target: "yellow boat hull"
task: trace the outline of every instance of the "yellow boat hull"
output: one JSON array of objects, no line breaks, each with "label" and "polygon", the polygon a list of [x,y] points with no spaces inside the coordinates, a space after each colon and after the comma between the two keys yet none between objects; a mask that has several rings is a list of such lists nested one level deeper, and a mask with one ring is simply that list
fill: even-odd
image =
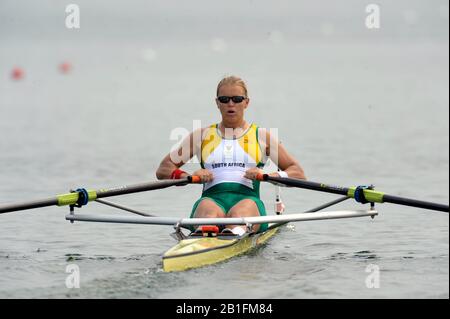
[{"label": "yellow boat hull", "polygon": [[245,253],[251,249],[263,244],[277,233],[279,227],[273,227],[262,233],[252,234],[246,234],[241,237],[230,236],[230,238],[222,237],[203,237],[195,238],[189,237],[180,241],[179,243],[163,254],[163,271],[170,272],[183,271],[194,268],[215,264]]}]

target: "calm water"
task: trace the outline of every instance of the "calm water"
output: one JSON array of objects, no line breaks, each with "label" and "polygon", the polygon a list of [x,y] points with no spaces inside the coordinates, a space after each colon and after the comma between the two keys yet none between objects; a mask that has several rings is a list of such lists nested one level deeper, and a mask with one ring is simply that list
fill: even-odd
[{"label": "calm water", "polygon": [[[68,31],[61,26],[64,7],[53,7],[49,1],[20,10],[15,1],[1,1],[0,12],[0,92],[0,203],[45,198],[79,187],[102,188],[153,180],[157,165],[175,142],[169,138],[174,127],[192,129],[194,119],[206,125],[220,120],[213,100],[216,83],[225,74],[239,74],[248,81],[251,102],[246,118],[265,127],[277,128],[284,145],[302,164],[310,180],[346,186],[373,183],[380,190],[397,195],[449,203],[449,105],[448,6],[446,1],[436,1],[435,8],[422,1],[402,2],[391,8],[385,4],[386,20],[377,34],[364,29],[364,7],[354,0],[347,8],[332,7],[324,11],[305,2],[287,2],[278,11],[246,1],[243,9],[252,9],[256,14],[244,22],[238,12],[228,20],[216,13],[215,9],[199,0],[198,11],[174,8],[160,2],[102,5],[79,1],[84,19],[80,31]],[[0,298],[449,298],[449,219],[447,214],[381,203],[377,218],[299,223],[284,229],[263,248],[221,264],[182,273],[164,273],[161,269],[161,254],[175,243],[168,227],[79,223],[71,224],[63,218],[69,209],[52,207],[0,215]],[[118,202],[162,216],[187,216],[201,188],[194,185],[114,198]],[[282,189],[288,213],[301,212],[336,197],[299,189]],[[77,264],[81,273],[81,289],[66,289],[67,265]],[[367,269],[374,266],[380,270],[380,288],[366,287]],[[274,188],[265,184],[261,193],[269,210],[274,206]],[[10,81],[9,72],[16,65],[25,68],[23,81]],[[82,209],[83,213],[117,213],[94,203]],[[68,75],[59,74],[57,65],[68,60],[74,67]],[[351,201],[337,205],[336,209],[361,208]],[[232,3],[219,9],[232,13]],[[193,164],[186,169],[192,171],[197,167]]]}]

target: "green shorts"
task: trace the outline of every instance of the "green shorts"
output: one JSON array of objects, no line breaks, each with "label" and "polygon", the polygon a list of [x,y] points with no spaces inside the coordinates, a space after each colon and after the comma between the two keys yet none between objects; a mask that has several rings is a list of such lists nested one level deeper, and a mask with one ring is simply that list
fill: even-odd
[{"label": "green shorts", "polygon": [[[213,191],[208,190],[203,193],[201,198],[194,203],[190,217],[194,218],[195,211],[202,200],[207,199],[214,201],[223,211],[227,215],[230,209],[240,201],[245,199],[249,199],[255,202],[258,208],[260,216],[267,216],[264,204],[259,198],[250,194],[241,192],[233,192],[227,191],[223,192],[211,190]],[[264,232],[268,227],[268,223],[263,223],[265,224],[261,224],[258,232]]]}]

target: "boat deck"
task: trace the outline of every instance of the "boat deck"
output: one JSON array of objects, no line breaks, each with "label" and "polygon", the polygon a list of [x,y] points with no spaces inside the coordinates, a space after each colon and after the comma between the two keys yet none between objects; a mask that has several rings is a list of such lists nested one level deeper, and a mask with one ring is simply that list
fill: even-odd
[{"label": "boat deck", "polygon": [[234,235],[220,235],[212,237],[190,236],[182,240],[176,245],[163,254],[163,268],[165,272],[181,271],[213,264],[224,261],[238,255],[243,254],[252,249],[263,244],[276,234],[282,224],[277,225],[271,225],[268,230],[262,233],[246,233],[242,236]]}]

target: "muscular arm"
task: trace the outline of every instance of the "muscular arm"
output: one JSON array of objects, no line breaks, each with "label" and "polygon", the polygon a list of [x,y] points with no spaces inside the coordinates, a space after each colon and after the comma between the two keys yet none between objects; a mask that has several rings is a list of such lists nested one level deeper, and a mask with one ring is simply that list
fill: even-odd
[{"label": "muscular arm", "polygon": [[298,162],[293,156],[288,153],[284,146],[280,143],[278,145],[278,166],[279,168],[287,173],[289,177],[301,179],[306,179],[306,177],[303,169]]},{"label": "muscular arm", "polygon": [[[269,131],[261,129],[261,134],[265,134],[267,143],[262,143],[266,151],[266,155],[270,157],[273,162],[277,164],[279,168],[287,173],[289,177],[301,179],[306,179],[304,171],[297,160],[291,155],[288,152],[285,148],[275,137],[271,136]],[[276,172],[269,174],[275,176],[279,176]]]},{"label": "muscular arm", "polygon": [[[156,172],[157,179],[167,179],[171,178],[171,175],[174,170],[181,167],[189,161],[198,151],[200,149],[202,129],[199,129],[189,134],[189,136],[185,138],[179,147],[168,154],[164,157],[159,166]],[[182,174],[181,177],[187,176],[187,174]]]}]

